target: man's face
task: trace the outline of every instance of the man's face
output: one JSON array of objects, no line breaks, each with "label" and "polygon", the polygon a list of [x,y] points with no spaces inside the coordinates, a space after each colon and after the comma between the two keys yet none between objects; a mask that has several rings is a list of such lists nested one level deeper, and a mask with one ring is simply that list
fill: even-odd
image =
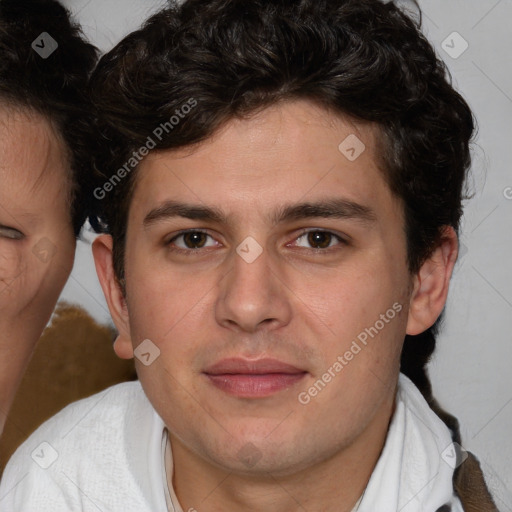
[{"label": "man's face", "polygon": [[[250,119],[230,121],[218,134],[193,150],[153,153],[140,166],[128,220],[126,247],[126,339],[131,338],[134,348],[147,339],[143,359],[148,364],[160,351],[160,355],[147,366],[137,361],[139,377],[148,397],[165,422],[175,445],[227,470],[282,474],[307,468],[352,444],[377,425],[387,425],[392,409],[412,282],[407,265],[403,215],[400,201],[390,191],[379,168],[375,128],[352,123],[307,102],[293,102],[265,110]],[[127,342],[120,341],[120,352],[127,354]]]},{"label": "man's face", "polygon": [[48,122],[38,114],[4,107],[0,107],[0,309],[3,319],[21,314],[42,329],[50,316],[56,301],[72,267],[75,248],[75,239],[72,226],[69,202],[69,173],[65,149],[62,142],[58,140]]},{"label": "man's face", "polygon": [[47,121],[35,113],[19,111],[0,105],[0,348],[8,361],[0,373],[0,427],[22,371],[54,308],[56,302],[72,267],[76,242],[72,227],[69,203],[69,182],[66,153],[63,144],[56,137]]}]

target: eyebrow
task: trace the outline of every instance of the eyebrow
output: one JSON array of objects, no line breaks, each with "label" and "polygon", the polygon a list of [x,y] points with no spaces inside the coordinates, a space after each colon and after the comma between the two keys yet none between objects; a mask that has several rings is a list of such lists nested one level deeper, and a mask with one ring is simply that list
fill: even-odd
[{"label": "eyebrow", "polygon": [[[19,229],[12,226],[16,224],[19,228],[24,230],[28,227],[37,227],[41,222],[41,217],[31,212],[23,211],[18,212],[14,215],[1,205],[0,206],[0,213],[5,213],[13,222],[9,222],[6,218],[4,223],[0,223],[0,227],[5,228],[14,229],[18,230]],[[23,224],[21,223],[21,219],[23,220]]]},{"label": "eyebrow", "polygon": [[[312,202],[307,202],[282,206],[272,213],[270,217],[271,222],[275,225],[286,222],[316,218],[325,218],[348,219],[359,221],[366,224],[374,223],[377,218],[374,210],[368,207],[346,199],[336,198]],[[145,217],[143,223],[144,227],[149,227],[154,224],[171,218],[178,217],[194,220],[209,221],[221,224],[227,224],[227,216],[218,208],[194,204],[190,204],[169,200],[150,211]]]}]

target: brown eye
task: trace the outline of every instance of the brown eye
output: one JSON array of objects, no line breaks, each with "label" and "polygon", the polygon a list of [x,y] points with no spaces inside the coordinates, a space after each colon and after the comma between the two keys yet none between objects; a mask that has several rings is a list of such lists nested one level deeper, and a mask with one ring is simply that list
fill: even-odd
[{"label": "brown eye", "polygon": [[308,233],[308,242],[313,248],[317,248],[323,249],[329,247],[331,243],[333,236],[331,233],[323,231],[312,231]]},{"label": "brown eye", "polygon": [[346,246],[350,245],[349,241],[344,237],[330,231],[321,229],[302,230],[302,234],[296,238],[292,245],[296,247],[300,247],[302,249],[309,249],[318,252],[327,252],[327,250],[333,250],[340,249]]},{"label": "brown eye", "polygon": [[166,243],[170,248],[185,251],[190,251],[216,246],[216,241],[206,232],[198,230],[191,230],[189,231],[183,231],[175,236]]},{"label": "brown eye", "polygon": [[204,247],[207,239],[207,235],[202,232],[188,232],[183,235],[183,240],[187,248],[191,248],[191,249]]}]

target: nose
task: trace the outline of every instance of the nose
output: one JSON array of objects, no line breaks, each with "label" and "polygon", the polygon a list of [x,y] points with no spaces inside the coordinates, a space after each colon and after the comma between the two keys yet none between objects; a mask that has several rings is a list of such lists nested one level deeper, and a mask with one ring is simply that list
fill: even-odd
[{"label": "nose", "polygon": [[271,256],[264,250],[256,259],[246,258],[242,252],[232,254],[232,270],[226,274],[222,281],[216,305],[216,318],[218,323],[224,327],[246,332],[255,332],[261,329],[276,329],[289,323],[291,316],[291,305],[289,299],[289,291],[277,274],[277,264],[273,264]]}]

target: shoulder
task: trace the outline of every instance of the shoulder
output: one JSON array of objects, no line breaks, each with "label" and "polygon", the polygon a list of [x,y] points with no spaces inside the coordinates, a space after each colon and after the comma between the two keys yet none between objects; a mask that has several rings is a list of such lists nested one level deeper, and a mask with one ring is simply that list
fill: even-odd
[{"label": "shoulder", "polygon": [[[91,510],[95,510],[96,502],[113,507],[111,494],[128,495],[137,503],[137,491],[139,484],[130,480],[138,480],[137,471],[149,473],[143,462],[151,444],[157,453],[164,426],[146,397],[139,382],[130,382],[117,385],[68,406],[37,429],[17,450],[6,467],[0,486],[0,509],[9,504],[9,510],[36,510],[40,511],[81,510],[90,510],[85,504],[84,496],[90,496]],[[140,454],[143,445],[145,454]]]},{"label": "shoulder", "polygon": [[128,418],[140,416],[141,411],[146,413],[151,407],[138,381],[115,385],[87,398],[72,403],[41,425],[20,447],[15,454],[34,448],[37,443],[44,441],[48,443],[53,442],[62,446],[72,443],[80,443],[85,439],[95,438],[97,440],[109,434],[110,428],[121,427],[121,434]]}]

